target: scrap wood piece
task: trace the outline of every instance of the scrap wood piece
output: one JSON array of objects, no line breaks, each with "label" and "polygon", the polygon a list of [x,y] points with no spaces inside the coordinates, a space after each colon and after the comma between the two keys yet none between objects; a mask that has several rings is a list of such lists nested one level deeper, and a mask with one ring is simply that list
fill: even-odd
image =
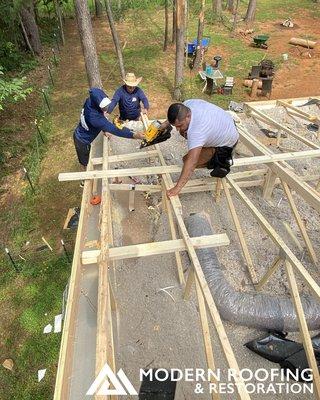
[{"label": "scrap wood piece", "polygon": [[2,363],[2,366],[7,369],[11,371],[13,370],[14,363],[13,360],[8,358],[9,359],[5,359]]}]

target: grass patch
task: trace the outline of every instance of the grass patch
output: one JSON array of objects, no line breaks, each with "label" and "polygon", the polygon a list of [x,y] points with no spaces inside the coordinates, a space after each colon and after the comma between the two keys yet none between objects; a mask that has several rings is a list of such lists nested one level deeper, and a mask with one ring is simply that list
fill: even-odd
[{"label": "grass patch", "polygon": [[[55,334],[43,335],[42,330],[49,323],[53,324],[55,315],[61,313],[62,301],[62,295],[70,273],[70,265],[63,254],[47,249],[36,252],[36,248],[43,244],[41,237],[42,228],[39,215],[39,203],[51,188],[51,180],[40,183],[41,162],[46,154],[52,134],[52,120],[44,102],[37,111],[36,116],[44,143],[42,141],[35,127],[30,128],[33,130],[28,142],[18,142],[14,135],[17,128],[15,121],[1,130],[0,137],[6,140],[1,142],[4,149],[11,152],[17,159],[22,158],[36,189],[35,195],[27,184],[22,191],[21,198],[4,212],[0,214],[0,223],[2,227],[7,227],[6,243],[1,243],[1,248],[8,246],[13,258],[21,273],[16,273],[9,259],[4,252],[0,252],[0,301],[1,323],[0,333],[2,356],[8,358],[12,358],[14,362],[14,368],[12,372],[2,368],[0,376],[0,400],[14,399],[25,400],[35,399],[42,400],[52,397],[61,335]],[[37,371],[42,368],[47,368],[47,374],[41,383],[37,383]],[[27,240],[30,242],[30,250],[24,251]],[[47,86],[46,90],[50,98],[51,88]],[[53,243],[53,239],[47,237],[48,241]],[[6,172],[2,170],[2,175]],[[18,256],[22,255],[24,259]]]}]

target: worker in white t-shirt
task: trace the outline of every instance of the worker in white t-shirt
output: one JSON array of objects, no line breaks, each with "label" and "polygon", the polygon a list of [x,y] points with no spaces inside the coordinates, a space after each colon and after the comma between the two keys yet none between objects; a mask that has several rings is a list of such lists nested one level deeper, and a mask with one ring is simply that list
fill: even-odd
[{"label": "worker in white t-shirt", "polygon": [[167,122],[174,126],[187,141],[188,147],[188,152],[183,158],[183,166],[181,174],[175,186],[166,192],[169,197],[177,195],[188,181],[195,168],[206,168],[213,169],[211,176],[222,178],[230,172],[230,167],[232,164],[232,152],[239,138],[237,130],[232,117],[227,112],[211,103],[198,99],[193,99],[180,103],[175,103],[170,106],[167,113]]}]

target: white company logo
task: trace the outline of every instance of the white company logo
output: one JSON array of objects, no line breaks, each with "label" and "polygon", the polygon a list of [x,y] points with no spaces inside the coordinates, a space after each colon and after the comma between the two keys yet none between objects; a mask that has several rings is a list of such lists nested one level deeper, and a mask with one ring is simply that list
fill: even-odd
[{"label": "white company logo", "polygon": [[[116,376],[108,364],[106,363],[100,372],[95,380],[90,387],[86,394],[87,395],[134,395],[138,395],[138,394],[131,383],[122,369],[120,369]],[[114,389],[110,389],[111,384],[113,385]]]}]

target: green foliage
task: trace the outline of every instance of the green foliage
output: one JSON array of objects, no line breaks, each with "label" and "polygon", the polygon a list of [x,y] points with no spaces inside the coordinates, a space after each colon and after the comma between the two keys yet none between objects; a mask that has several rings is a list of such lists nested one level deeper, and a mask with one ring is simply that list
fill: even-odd
[{"label": "green foliage", "polygon": [[31,87],[25,87],[26,81],[25,77],[20,78],[16,78],[6,79],[4,77],[3,69],[0,65],[0,111],[3,110],[4,106],[6,102],[17,102],[21,100],[25,100],[27,95],[27,94],[31,93],[32,89]]}]

